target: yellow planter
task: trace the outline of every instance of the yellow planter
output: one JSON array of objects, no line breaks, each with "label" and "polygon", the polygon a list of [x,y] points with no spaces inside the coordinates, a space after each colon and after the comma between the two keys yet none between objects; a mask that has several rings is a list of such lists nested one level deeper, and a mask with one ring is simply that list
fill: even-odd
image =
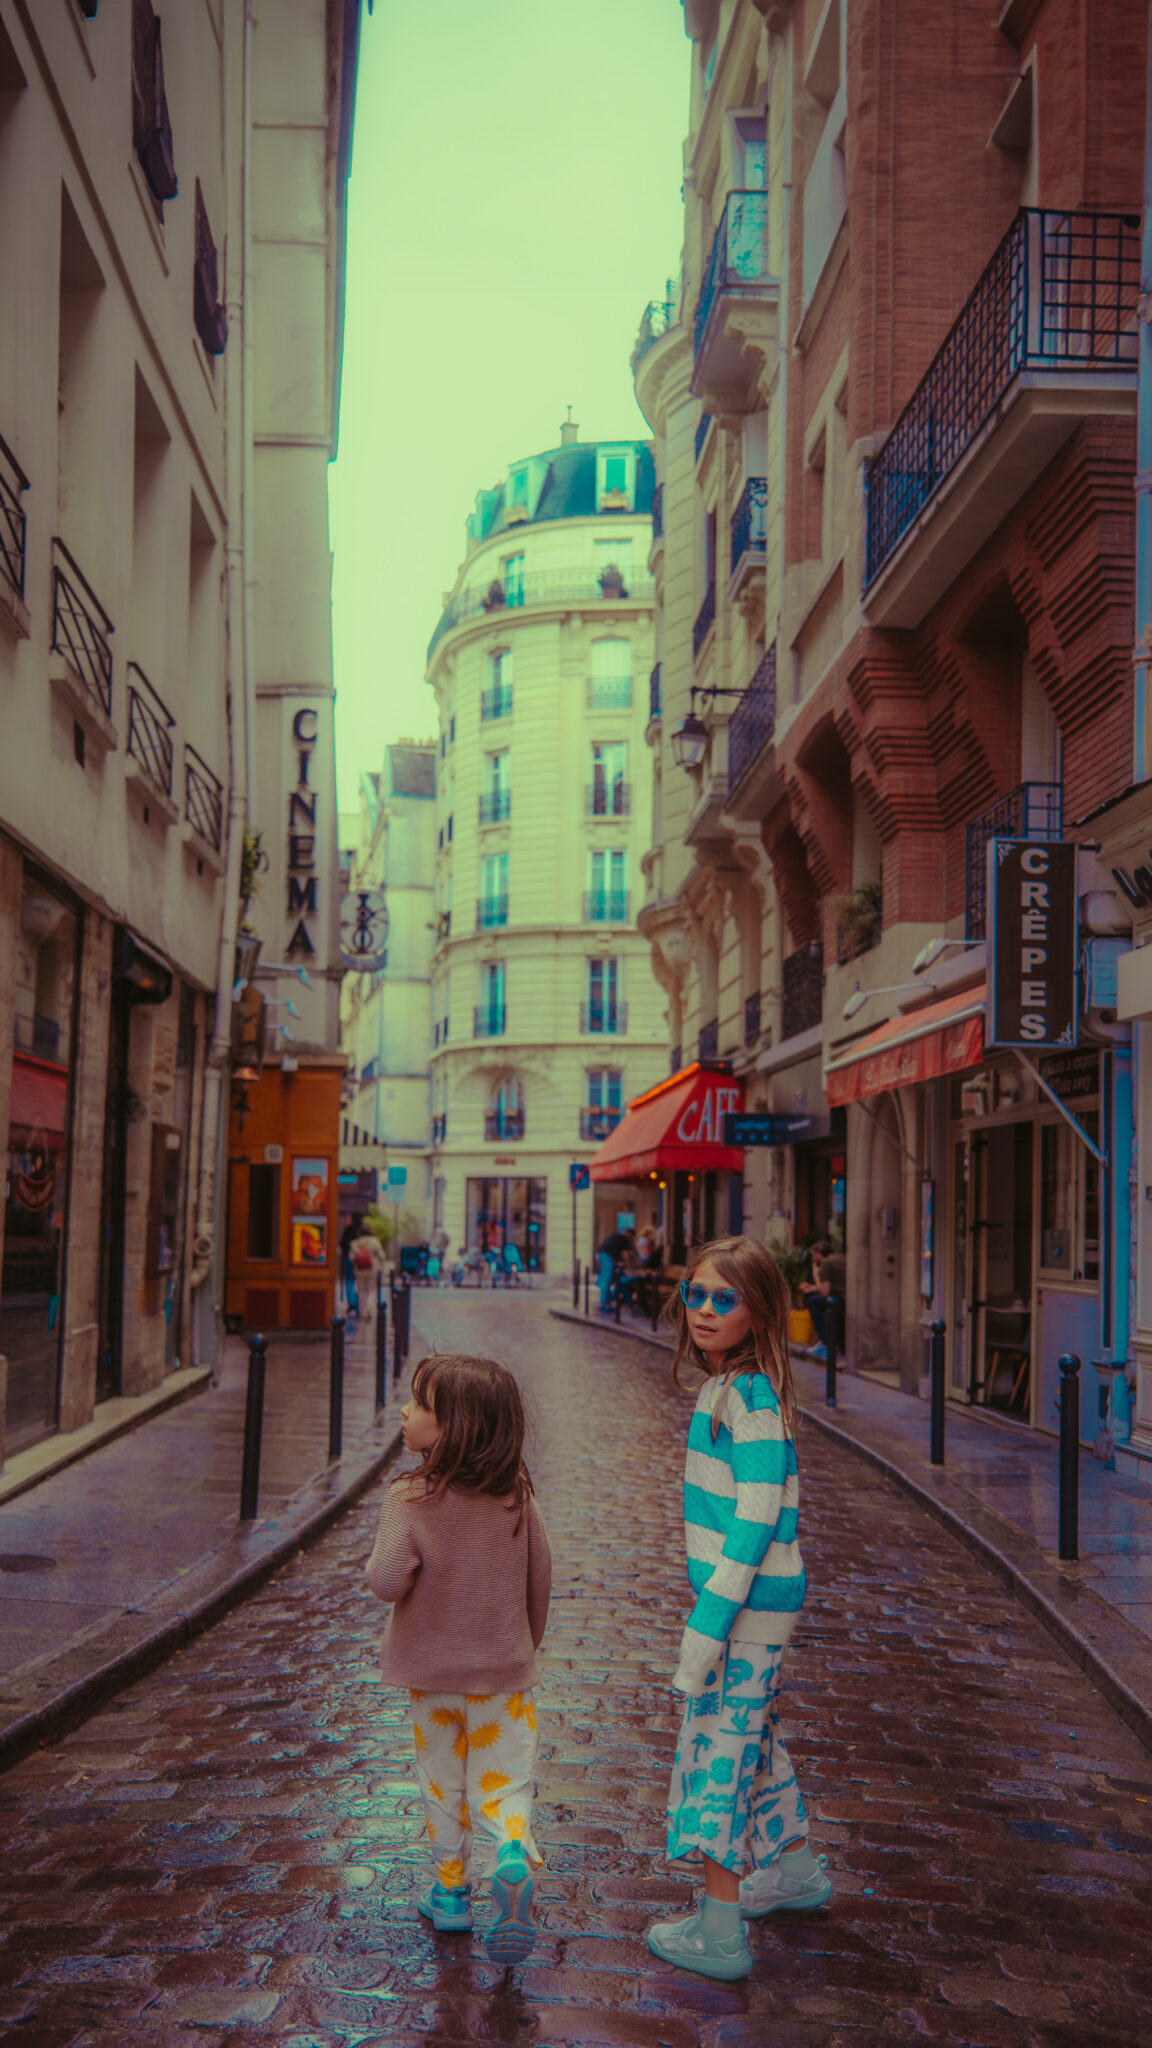
[{"label": "yellow planter", "polygon": [[815,1340],[815,1330],[811,1315],[807,1309],[792,1309],[789,1318],[789,1344],[800,1347],[810,1345]]}]

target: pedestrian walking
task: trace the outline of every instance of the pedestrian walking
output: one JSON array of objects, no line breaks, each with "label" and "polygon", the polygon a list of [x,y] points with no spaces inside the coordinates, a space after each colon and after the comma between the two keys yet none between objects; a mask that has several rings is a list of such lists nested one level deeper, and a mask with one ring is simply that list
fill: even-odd
[{"label": "pedestrian walking", "polygon": [[692,1251],[671,1313],[677,1328],[673,1374],[690,1368],[704,1375],[689,1428],[684,1507],[689,1579],[696,1601],[684,1630],[673,1687],[686,1695],[669,1796],[667,1859],[703,1869],[705,1896],[698,1911],[680,1921],[655,1924],[648,1932],[648,1947],[664,1960],[708,1977],[734,1981],[753,1967],[743,1920],[823,1905],[832,1892],[824,1857],[814,1858],[808,1845],[808,1821],[777,1719],[782,1657],[805,1596],[805,1575],[798,1544],[798,1481],[794,1437],[797,1407],[787,1344],[788,1293],[779,1268],[763,1245],[745,1236],[717,1239]]},{"label": "pedestrian walking", "polygon": [[351,1253],[356,1299],[354,1313],[360,1314],[362,1299],[368,1316],[374,1311],[376,1303],[377,1283],[386,1270],[387,1260],[382,1244],[365,1217],[351,1247]]},{"label": "pedestrian walking", "polygon": [[488,1358],[448,1353],[419,1361],[402,1415],[405,1446],[422,1457],[421,1469],[401,1474],[390,1486],[366,1577],[373,1594],[394,1603],[380,1647],[384,1683],[410,1689],[415,1756],[436,1876],[417,1906],[438,1931],[465,1931],[472,1927],[471,1867],[474,1820],[495,1840],[499,1848],[492,1883],[493,1915],[484,1938],[491,1958],[500,1963],[520,1962],[534,1946],[532,1868],[543,1861],[532,1834],[531,1815],[538,1744],[535,1653],[544,1635],[551,1585],[551,1552],[523,1456],[525,1417],[518,1384],[506,1367]]}]

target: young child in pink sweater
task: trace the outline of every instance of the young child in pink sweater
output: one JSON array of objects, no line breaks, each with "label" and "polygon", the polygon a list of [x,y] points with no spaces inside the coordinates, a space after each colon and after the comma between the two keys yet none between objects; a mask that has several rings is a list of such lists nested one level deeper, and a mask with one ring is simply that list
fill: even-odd
[{"label": "young child in pink sweater", "polygon": [[393,1604],[381,1644],[381,1677],[410,1691],[417,1768],[436,1876],[417,1906],[438,1931],[466,1931],[472,1927],[470,1871],[474,1820],[500,1845],[492,1886],[494,1913],[484,1939],[493,1961],[520,1962],[534,1946],[532,1866],[543,1862],[530,1828],[538,1733],[532,1689],[550,1601],[551,1552],[523,1456],[525,1421],[519,1387],[507,1368],[488,1358],[449,1354],[423,1358],[413,1373],[411,1398],[402,1411],[405,1446],[422,1457],[421,1469],[399,1475],[389,1488],[366,1578],[375,1596]]}]

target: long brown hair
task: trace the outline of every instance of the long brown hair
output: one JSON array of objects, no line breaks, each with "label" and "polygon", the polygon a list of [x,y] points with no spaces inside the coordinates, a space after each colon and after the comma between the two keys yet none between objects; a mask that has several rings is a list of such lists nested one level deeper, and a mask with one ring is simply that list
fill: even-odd
[{"label": "long brown hair", "polygon": [[508,1499],[517,1516],[517,1530],[533,1488],[523,1454],[527,1420],[519,1387],[509,1368],[490,1358],[463,1354],[434,1354],[420,1359],[412,1375],[411,1394],[421,1407],[433,1412],[441,1431],[435,1443],[424,1453],[422,1470],[399,1476],[419,1486],[418,1499],[437,1499],[451,1487]]},{"label": "long brown hair", "polygon": [[[747,1235],[722,1237],[692,1248],[686,1257],[683,1279],[690,1282],[696,1269],[708,1259],[738,1294],[750,1312],[752,1326],[745,1338],[726,1355],[724,1376],[727,1381],[742,1372],[763,1372],[777,1393],[786,1430],[793,1437],[800,1417],[788,1346],[789,1292],[779,1265],[762,1243]],[[676,1333],[672,1376],[683,1387],[685,1366],[711,1377],[711,1368],[690,1335],[687,1310],[677,1289],[665,1306],[664,1315]]]}]

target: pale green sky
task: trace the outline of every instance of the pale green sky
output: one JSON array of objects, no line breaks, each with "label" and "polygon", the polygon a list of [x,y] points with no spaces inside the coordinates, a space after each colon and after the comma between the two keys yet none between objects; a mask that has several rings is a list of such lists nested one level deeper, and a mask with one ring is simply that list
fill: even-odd
[{"label": "pale green sky", "polygon": [[379,0],[363,21],[349,209],[347,300],[339,458],[331,473],[338,784],[342,808],[354,807],[359,771],[378,768],[386,741],[434,731],[434,699],[423,678],[426,647],[463,552],[463,523],[478,488],[493,485],[516,458],[554,445],[569,403],[586,439],[646,435],[632,392],[629,355],[643,309],[680,267],[682,138],[687,130],[690,53],[679,0]]}]

